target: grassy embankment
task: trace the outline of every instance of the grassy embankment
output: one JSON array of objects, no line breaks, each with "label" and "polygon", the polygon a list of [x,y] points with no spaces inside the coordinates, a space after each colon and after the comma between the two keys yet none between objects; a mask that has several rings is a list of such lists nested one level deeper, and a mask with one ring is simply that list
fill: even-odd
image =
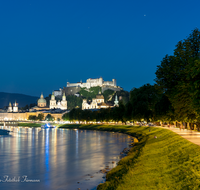
[{"label": "grassy embankment", "polygon": [[[18,126],[25,127],[40,127],[45,124],[43,123],[18,123]],[[58,126],[58,124],[52,123],[50,124],[53,125]]]},{"label": "grassy embankment", "polygon": [[42,127],[40,126],[45,124],[44,123],[18,123],[18,126],[27,127]]},{"label": "grassy embankment", "polygon": [[[177,134],[169,130],[160,128],[152,127],[131,126],[93,125],[62,125],[61,128],[75,128],[93,130],[99,130],[121,132],[131,135],[138,138],[139,142],[135,143],[134,147],[130,150],[129,154],[118,163],[118,166],[111,170],[106,176],[106,183],[98,185],[98,190],[108,189],[111,190],[118,190],[135,189],[133,190],[160,189],[162,190],[167,189],[200,189],[200,147],[188,141]],[[157,135],[157,139],[153,137]]]}]

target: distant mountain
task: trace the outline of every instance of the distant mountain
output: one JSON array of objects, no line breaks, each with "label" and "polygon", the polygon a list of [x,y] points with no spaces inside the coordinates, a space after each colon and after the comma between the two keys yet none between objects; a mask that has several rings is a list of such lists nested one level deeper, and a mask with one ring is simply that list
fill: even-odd
[{"label": "distant mountain", "polygon": [[39,97],[32,96],[21,94],[14,93],[10,93],[0,92],[0,108],[3,108],[4,106],[8,106],[10,101],[12,104],[16,102],[15,101],[18,103],[19,107],[23,107],[27,105],[28,103],[28,105],[33,103],[37,103],[37,101]]}]

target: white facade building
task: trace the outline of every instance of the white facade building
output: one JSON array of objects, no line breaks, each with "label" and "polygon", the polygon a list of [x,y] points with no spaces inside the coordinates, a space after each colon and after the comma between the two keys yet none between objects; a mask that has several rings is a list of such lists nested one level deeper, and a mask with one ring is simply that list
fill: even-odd
[{"label": "white facade building", "polygon": [[79,82],[77,83],[71,83],[67,82],[67,87],[78,87],[85,88],[83,87],[89,88],[97,86],[103,87],[104,86],[108,86],[117,87],[116,83],[116,79],[112,79],[112,81],[104,81],[102,77],[96,79],[92,79],[90,78],[86,80],[86,83]]},{"label": "white facade building", "polygon": [[54,92],[53,92],[51,96],[50,105],[50,109],[55,109],[53,108],[58,109],[62,109],[63,110],[67,109],[67,103],[65,93],[63,93],[62,99],[61,103],[60,101],[56,102]]},{"label": "white facade building", "polygon": [[12,109],[12,105],[10,101],[9,106],[7,112],[12,112],[13,110]]},{"label": "white facade building", "polygon": [[18,103],[15,102],[13,105],[13,112],[18,112]]},{"label": "white facade building", "polygon": [[92,102],[88,103],[86,99],[83,99],[82,108],[82,110],[87,109],[95,109],[108,108],[111,106],[107,104],[104,102],[104,96],[100,94],[98,94],[95,99],[94,97],[92,100]]},{"label": "white facade building", "polygon": [[9,103],[9,106],[7,112],[18,112],[18,103],[15,102],[13,105],[13,108],[11,103]]}]

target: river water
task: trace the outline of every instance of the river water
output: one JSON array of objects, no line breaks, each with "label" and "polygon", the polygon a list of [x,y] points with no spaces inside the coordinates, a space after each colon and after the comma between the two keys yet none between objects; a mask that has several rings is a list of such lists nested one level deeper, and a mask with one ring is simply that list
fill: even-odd
[{"label": "river water", "polygon": [[96,189],[98,184],[104,182],[103,174],[99,171],[103,169],[107,166],[111,168],[115,167],[120,158],[120,152],[131,143],[131,137],[125,134],[108,132],[96,131],[65,129],[45,129],[35,128],[13,127],[11,128],[5,127],[13,132],[8,135],[0,136],[0,189],[3,190],[12,189],[19,190],[54,190],[56,189],[61,190],[90,189]]}]

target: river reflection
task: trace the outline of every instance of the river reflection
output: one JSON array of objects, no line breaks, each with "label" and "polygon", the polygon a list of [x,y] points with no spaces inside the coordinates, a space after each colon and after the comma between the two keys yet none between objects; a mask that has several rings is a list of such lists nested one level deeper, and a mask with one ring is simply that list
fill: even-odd
[{"label": "river reflection", "polygon": [[[103,181],[103,174],[97,172],[105,168],[108,164],[110,168],[115,167],[120,158],[119,154],[130,142],[130,137],[124,134],[107,132],[79,130],[59,129],[50,129],[30,128],[14,127],[10,128],[5,128],[13,131],[9,136],[0,136],[0,190],[11,189],[27,189],[31,190],[50,189],[71,190],[79,188],[84,189],[96,189],[96,186]],[[113,160],[115,163],[111,164]],[[92,178],[89,176],[95,176]]]}]

